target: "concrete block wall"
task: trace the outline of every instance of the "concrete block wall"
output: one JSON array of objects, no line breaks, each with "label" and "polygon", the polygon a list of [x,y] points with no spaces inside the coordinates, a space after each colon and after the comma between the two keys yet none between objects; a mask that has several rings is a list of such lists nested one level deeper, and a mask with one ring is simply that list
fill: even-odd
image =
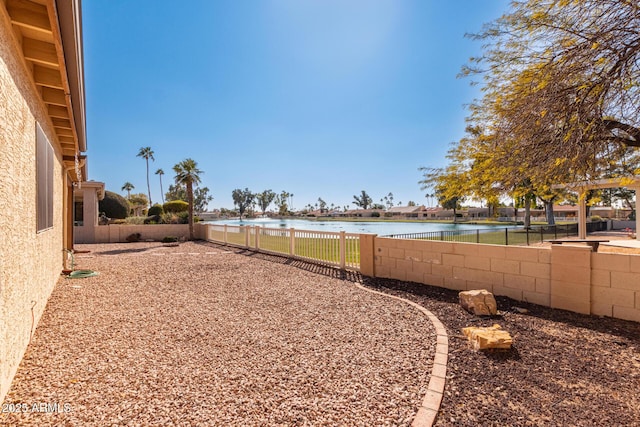
[{"label": "concrete block wall", "polygon": [[95,241],[85,241],[81,243],[119,243],[126,242],[126,238],[130,235],[136,233],[141,233],[141,240],[150,240],[159,241],[168,236],[184,239],[188,239],[189,231],[187,224],[157,224],[135,225],[128,225],[110,224],[110,225],[95,226]]},{"label": "concrete block wall", "polygon": [[497,295],[502,295],[521,300],[548,306],[550,301],[550,250],[542,248],[489,245],[418,240],[408,240],[384,238],[376,238],[374,251],[375,273],[377,277],[391,278],[427,284],[457,290],[486,289]]},{"label": "concrete block wall", "polygon": [[640,322],[640,255],[631,255],[623,256],[618,254],[600,253],[592,253],[591,258],[591,269],[590,280],[592,285],[591,290],[591,313],[596,314]]},{"label": "concrete block wall", "polygon": [[550,307],[564,309],[580,313],[603,315],[630,320],[640,321],[640,255],[594,253],[589,246],[571,245],[554,245],[550,247],[535,247],[505,246],[419,240],[408,240],[374,237],[373,250],[361,252],[361,266],[368,266],[367,257],[373,257],[373,267],[361,268],[362,274],[376,277],[397,279],[458,290],[487,289],[495,294]]}]

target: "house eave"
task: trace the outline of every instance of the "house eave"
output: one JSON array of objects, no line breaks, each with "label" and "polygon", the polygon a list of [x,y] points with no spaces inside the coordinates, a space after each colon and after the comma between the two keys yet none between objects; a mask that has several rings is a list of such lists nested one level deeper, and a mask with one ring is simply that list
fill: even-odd
[{"label": "house eave", "polygon": [[[81,0],[3,0],[0,4],[0,18],[11,28],[15,48],[19,52],[26,72],[30,77],[34,91],[38,96],[48,119],[50,132],[48,136],[64,157],[74,159],[70,162],[65,160],[65,167],[72,170],[75,166],[76,158],[87,149],[82,37]],[[78,174],[70,174],[73,180],[83,180]]]}]

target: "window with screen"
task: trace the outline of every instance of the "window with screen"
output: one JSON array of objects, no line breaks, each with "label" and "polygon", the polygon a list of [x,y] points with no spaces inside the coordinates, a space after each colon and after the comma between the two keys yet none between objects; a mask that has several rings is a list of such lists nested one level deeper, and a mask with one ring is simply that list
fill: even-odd
[{"label": "window with screen", "polygon": [[54,165],[53,156],[53,149],[47,138],[39,125],[36,125],[36,162],[37,196],[37,231],[39,232],[53,227],[53,169]]}]

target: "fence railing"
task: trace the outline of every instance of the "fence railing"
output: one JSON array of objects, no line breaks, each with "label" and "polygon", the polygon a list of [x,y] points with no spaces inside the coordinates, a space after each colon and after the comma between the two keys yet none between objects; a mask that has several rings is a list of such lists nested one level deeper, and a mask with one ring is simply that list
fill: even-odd
[{"label": "fence railing", "polygon": [[257,226],[240,226],[205,224],[205,239],[212,242],[221,243],[269,253],[288,256],[294,258],[307,260],[343,269],[354,270],[359,270],[360,264],[360,234],[341,232],[332,232],[301,230],[280,228],[269,228]]},{"label": "fence railing", "polygon": [[[415,239],[475,243],[503,245],[529,245],[560,238],[574,236],[578,236],[578,224],[563,224],[561,225],[550,225],[534,226],[526,228],[522,227],[480,229],[468,230],[447,230],[419,233],[398,234],[383,236],[384,237],[403,239]],[[592,222],[587,224],[587,232],[606,230],[606,222]]]}]

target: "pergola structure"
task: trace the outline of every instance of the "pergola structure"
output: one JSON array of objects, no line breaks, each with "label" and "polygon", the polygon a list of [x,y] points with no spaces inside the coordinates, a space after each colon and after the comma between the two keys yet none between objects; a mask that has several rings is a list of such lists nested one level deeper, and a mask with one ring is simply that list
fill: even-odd
[{"label": "pergola structure", "polygon": [[[587,234],[586,229],[587,218],[586,217],[586,192],[590,190],[598,189],[623,187],[631,189],[636,192],[636,208],[637,206],[637,199],[640,192],[640,177],[632,176],[634,177],[627,177],[604,179],[597,180],[563,184],[553,186],[552,188],[565,188],[579,192],[578,219],[578,233],[580,239],[585,239]],[[636,213],[636,239],[640,241],[640,235],[638,232],[640,224],[640,216]]]}]

